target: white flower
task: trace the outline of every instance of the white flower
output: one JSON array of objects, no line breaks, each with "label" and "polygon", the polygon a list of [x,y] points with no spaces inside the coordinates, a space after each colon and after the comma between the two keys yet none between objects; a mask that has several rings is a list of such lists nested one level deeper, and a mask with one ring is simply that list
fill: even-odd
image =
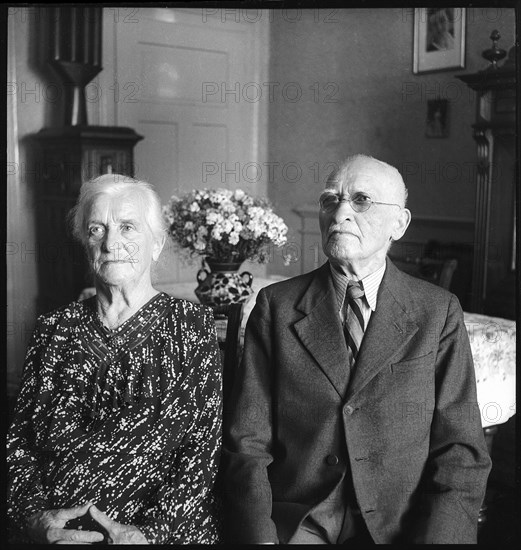
[{"label": "white flower", "polygon": [[232,195],[232,191],[225,189],[218,189],[216,190],[212,190],[210,193],[210,200],[215,203],[220,204],[225,201],[231,199]]},{"label": "white flower", "polygon": [[234,231],[232,231],[229,236],[229,243],[233,245],[238,244],[239,240],[239,234]]},{"label": "white flower", "polygon": [[225,219],[221,225],[222,229],[222,232],[225,233],[230,234],[233,229],[233,223],[229,221],[231,220]]},{"label": "white flower", "polygon": [[206,247],[206,243],[200,239],[199,240],[198,238],[194,244],[194,248],[197,250],[204,250]]},{"label": "white flower", "polygon": [[187,221],[184,226],[184,229],[187,230],[193,230],[194,228],[194,223],[191,221]]},{"label": "white flower", "polygon": [[211,237],[216,240],[218,241],[222,241],[221,232],[218,226],[217,226],[213,228],[211,232]]},{"label": "white flower", "polygon": [[189,208],[190,211],[193,212],[198,212],[200,209],[199,204],[196,202],[192,202]]},{"label": "white flower", "polygon": [[214,210],[210,211],[206,214],[206,222],[208,225],[212,225],[217,224],[222,222],[223,218],[222,214]]},{"label": "white flower", "polygon": [[236,208],[234,204],[230,201],[228,200],[226,200],[221,203],[221,210],[224,212],[228,213],[232,213],[234,212]]}]

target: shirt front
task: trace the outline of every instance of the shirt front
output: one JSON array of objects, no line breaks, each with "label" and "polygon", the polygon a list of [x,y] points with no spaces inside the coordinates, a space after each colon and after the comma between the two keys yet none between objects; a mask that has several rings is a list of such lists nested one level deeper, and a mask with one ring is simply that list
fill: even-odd
[{"label": "shirt front", "polygon": [[[365,299],[362,300],[362,313],[364,320],[364,326],[367,327],[372,312],[376,310],[378,290],[384,275],[386,267],[386,262],[374,272],[365,277],[359,281],[364,292]],[[330,263],[330,269],[336,294],[338,306],[338,310],[342,323],[345,321],[344,312],[344,304],[347,286],[350,279],[343,273],[336,268]]]}]

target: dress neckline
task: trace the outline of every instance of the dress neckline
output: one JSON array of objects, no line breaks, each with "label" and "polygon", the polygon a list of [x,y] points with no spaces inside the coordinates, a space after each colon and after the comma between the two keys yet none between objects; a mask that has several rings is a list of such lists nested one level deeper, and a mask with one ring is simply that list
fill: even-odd
[{"label": "dress neckline", "polygon": [[164,292],[159,291],[153,296],[134,313],[117,327],[113,329],[106,327],[103,323],[98,313],[96,295],[93,296],[87,299],[83,302],[87,307],[90,312],[93,323],[101,332],[105,336],[111,339],[118,334],[125,331],[129,327],[133,328],[133,324],[137,317],[142,315],[143,311],[147,309],[161,297],[168,297]]}]

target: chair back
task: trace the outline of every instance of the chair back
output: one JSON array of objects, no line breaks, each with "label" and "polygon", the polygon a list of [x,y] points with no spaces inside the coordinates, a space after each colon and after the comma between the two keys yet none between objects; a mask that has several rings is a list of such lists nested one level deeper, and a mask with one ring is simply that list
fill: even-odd
[{"label": "chair back", "polygon": [[422,258],[417,258],[413,260],[409,259],[397,258],[391,256],[391,261],[402,271],[412,276],[428,281],[445,289],[450,290],[453,275],[458,263],[456,259],[444,259]]},{"label": "chair back", "polygon": [[235,378],[235,372],[239,366],[241,350],[240,341],[240,334],[243,311],[243,303],[233,303],[214,307],[213,311],[216,327],[219,346],[221,353],[221,357],[223,373],[223,397],[224,409],[228,408],[230,394]]}]

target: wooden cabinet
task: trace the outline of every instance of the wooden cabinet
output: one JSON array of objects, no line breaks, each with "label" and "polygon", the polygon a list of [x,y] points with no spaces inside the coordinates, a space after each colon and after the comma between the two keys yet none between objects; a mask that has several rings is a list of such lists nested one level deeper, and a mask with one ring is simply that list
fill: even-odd
[{"label": "wooden cabinet", "polygon": [[476,121],[473,127],[478,159],[476,174],[476,206],[471,311],[515,319],[515,238],[516,172],[516,79],[514,59],[510,58],[501,67],[495,68],[491,65],[489,69],[473,74],[457,76],[476,92],[477,98]]},{"label": "wooden cabinet", "polygon": [[76,202],[82,182],[102,174],[115,173],[130,176],[134,175],[133,147],[142,137],[129,128],[98,126],[72,126],[57,128],[46,128],[31,137],[35,144],[35,165],[37,192],[36,216],[37,226],[37,250],[39,289],[39,314],[68,303],[77,297],[81,289],[92,284],[82,247],[73,240],[67,218],[67,214]]},{"label": "wooden cabinet", "polygon": [[[516,248],[515,225],[519,215],[516,193],[519,187],[516,172],[517,153],[516,146],[516,76],[513,47],[509,59],[499,68],[494,62],[489,69],[473,74],[457,76],[476,92],[476,112],[473,130],[477,148],[476,193],[476,208],[472,284],[471,311],[504,318],[515,319],[516,294],[520,291],[516,286],[515,268]],[[515,418],[511,418],[506,424],[485,428],[485,435],[493,463],[488,485],[486,499],[480,514],[480,525],[484,522],[487,515],[497,515],[498,503],[496,493],[501,494],[505,487],[513,486],[515,477],[514,464],[515,447],[514,430]],[[493,59],[499,51],[495,42],[494,47],[483,54],[488,59]],[[494,40],[495,30],[490,37]]]}]

